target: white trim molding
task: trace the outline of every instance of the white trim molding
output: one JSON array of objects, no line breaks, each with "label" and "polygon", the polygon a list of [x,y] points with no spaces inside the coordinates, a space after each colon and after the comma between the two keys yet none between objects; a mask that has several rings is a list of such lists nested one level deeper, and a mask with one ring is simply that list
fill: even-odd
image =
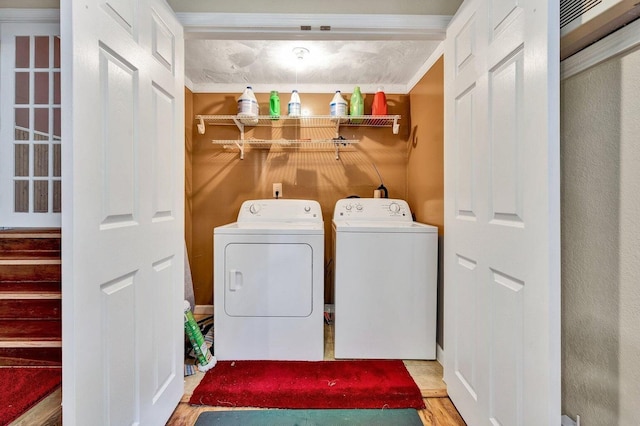
[{"label": "white trim molding", "polygon": [[430,70],[440,57],[444,55],[444,42],[445,41],[441,42],[427,59],[424,64],[420,67],[416,73],[409,81],[407,85],[405,93],[409,93],[415,86],[427,73]]},{"label": "white trim molding", "polygon": [[0,8],[0,23],[60,23],[60,9],[26,9]]},{"label": "white trim molding", "polygon": [[604,38],[571,56],[561,62],[560,75],[561,80],[569,78],[585,70],[614,57],[619,56],[635,49],[640,48],[640,18],[624,27]]},{"label": "white trim molding", "polygon": [[213,315],[214,313],[214,305],[195,305],[193,312],[196,315]]},{"label": "white trim molding", "polygon": [[445,358],[444,355],[444,351],[442,347],[438,344],[436,346],[436,359],[442,366],[444,370],[444,362]]},{"label": "white trim molding", "polygon": [[[290,83],[286,84],[252,84],[253,93],[268,93],[272,90],[278,91],[281,95],[289,93],[294,89],[298,90],[302,97],[306,93],[334,93],[337,89],[344,93],[351,93],[355,84],[297,84]],[[238,92],[238,88],[243,86],[237,83],[192,83],[192,87],[188,87],[194,93],[234,93]],[[403,84],[382,84],[386,94],[407,94],[407,86]],[[368,93],[375,93],[380,84],[358,84],[362,91],[363,96]],[[280,101],[283,102],[283,97]]]},{"label": "white trim molding", "polygon": [[[279,39],[283,37],[310,40],[409,40],[444,40],[447,26],[452,16],[430,15],[332,14],[281,14],[259,13],[177,13],[178,18],[185,28],[185,38],[216,39]],[[301,30],[301,26],[309,26],[311,30]],[[320,27],[330,27],[330,30],[324,30]]]}]

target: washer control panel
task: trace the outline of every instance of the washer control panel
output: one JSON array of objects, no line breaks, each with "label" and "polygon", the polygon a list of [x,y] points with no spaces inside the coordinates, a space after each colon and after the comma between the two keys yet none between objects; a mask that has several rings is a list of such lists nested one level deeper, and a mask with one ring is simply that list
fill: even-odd
[{"label": "washer control panel", "polygon": [[338,200],[335,206],[333,220],[347,219],[354,220],[366,220],[370,221],[381,220],[413,221],[410,209],[406,201],[398,199],[376,198],[351,198]]},{"label": "washer control panel", "polygon": [[316,222],[322,222],[322,213],[320,205],[317,201],[311,200],[277,199],[265,199],[261,200],[246,200],[241,206],[238,216],[238,222],[289,222],[302,221],[307,222],[311,221]]}]

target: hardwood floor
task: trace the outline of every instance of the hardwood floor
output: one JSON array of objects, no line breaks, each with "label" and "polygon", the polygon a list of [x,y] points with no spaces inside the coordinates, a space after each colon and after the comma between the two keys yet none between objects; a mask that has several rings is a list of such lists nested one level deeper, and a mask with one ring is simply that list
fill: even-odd
[{"label": "hardwood floor", "polygon": [[[446,391],[446,386],[442,379],[442,366],[436,361],[404,361],[406,367],[420,389],[425,402],[426,408],[418,412],[424,426],[464,426],[465,423],[448,397]],[[166,426],[193,426],[201,412],[210,411],[230,410],[226,407],[191,406],[188,402],[195,388],[203,377],[205,373],[197,372],[196,374],[185,378],[185,393]],[[333,360],[333,328],[325,325],[325,360]],[[252,408],[237,408],[234,410],[246,410]]]},{"label": "hardwood floor", "polygon": [[62,389],[60,387],[51,394],[31,409],[12,422],[9,426],[30,426],[34,425],[45,426],[62,426],[62,409],[61,405],[62,395]]}]

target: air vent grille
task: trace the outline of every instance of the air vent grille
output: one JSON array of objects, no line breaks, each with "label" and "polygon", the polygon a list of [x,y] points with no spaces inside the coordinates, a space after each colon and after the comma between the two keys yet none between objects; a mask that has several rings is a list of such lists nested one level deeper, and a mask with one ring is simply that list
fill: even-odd
[{"label": "air vent grille", "polygon": [[602,0],[561,0],[560,5],[560,29],[575,19],[581,16],[589,10],[596,6],[602,2]]}]

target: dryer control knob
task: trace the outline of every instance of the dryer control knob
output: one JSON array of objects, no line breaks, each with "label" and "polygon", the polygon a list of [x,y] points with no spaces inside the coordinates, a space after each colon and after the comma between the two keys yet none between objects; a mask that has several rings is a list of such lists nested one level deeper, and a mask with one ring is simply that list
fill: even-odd
[{"label": "dryer control knob", "polygon": [[311,209],[310,206],[308,206],[308,205],[304,207],[304,211],[308,213],[308,211],[309,213]]},{"label": "dryer control knob", "polygon": [[347,211],[351,211],[352,207],[352,206],[353,205],[349,204],[345,206],[345,208]]},{"label": "dryer control knob", "polygon": [[400,210],[400,205],[394,202],[389,205],[389,210],[394,213],[398,213]]},{"label": "dryer control knob", "polygon": [[361,204],[357,204],[356,207],[356,208],[358,211],[362,211],[363,210],[363,206]]},{"label": "dryer control knob", "polygon": [[261,207],[259,204],[251,204],[249,208],[250,213],[255,214],[256,214],[260,211]]}]

